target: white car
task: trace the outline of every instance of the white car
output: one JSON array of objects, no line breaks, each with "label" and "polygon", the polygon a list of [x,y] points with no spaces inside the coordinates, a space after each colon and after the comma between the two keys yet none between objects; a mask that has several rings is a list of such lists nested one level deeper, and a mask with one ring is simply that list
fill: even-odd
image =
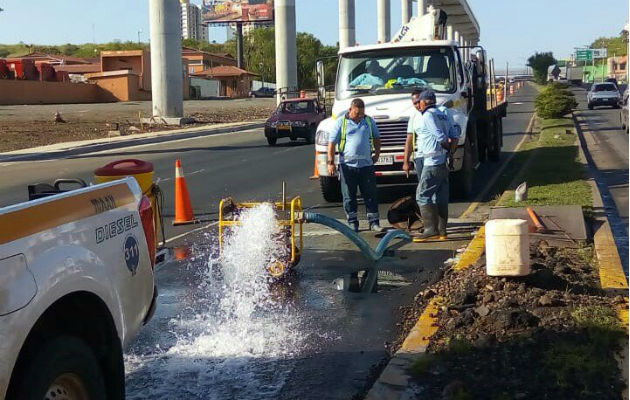
[{"label": "white car", "polygon": [[136,335],[143,324],[151,318],[156,304],[156,291],[154,285],[155,235],[151,203],[133,178],[126,179],[56,194],[54,189],[33,200],[0,209],[0,361],[0,399],[123,399],[125,395],[123,349]]},{"label": "white car", "polygon": [[603,83],[594,83],[587,94],[588,106],[588,110],[593,110],[597,106],[607,105],[618,109],[621,97],[620,93],[617,87],[614,83],[605,82]]}]

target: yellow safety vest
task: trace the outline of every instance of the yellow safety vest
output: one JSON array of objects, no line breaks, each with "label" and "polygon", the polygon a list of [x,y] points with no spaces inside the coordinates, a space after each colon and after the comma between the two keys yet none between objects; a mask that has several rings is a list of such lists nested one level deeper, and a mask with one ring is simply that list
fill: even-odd
[{"label": "yellow safety vest", "polygon": [[[340,154],[345,150],[347,131],[347,120],[349,119],[344,116],[344,119],[342,124],[342,128],[340,140],[338,146],[338,150]],[[365,118],[367,121],[369,128],[371,148],[373,152],[374,150],[373,125],[373,120],[366,116]]]}]

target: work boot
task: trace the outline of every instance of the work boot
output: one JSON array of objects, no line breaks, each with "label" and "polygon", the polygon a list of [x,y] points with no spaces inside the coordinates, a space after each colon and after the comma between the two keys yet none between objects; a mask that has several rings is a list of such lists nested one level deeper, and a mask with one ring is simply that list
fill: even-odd
[{"label": "work boot", "polygon": [[421,241],[439,238],[439,233],[437,228],[438,224],[438,212],[437,205],[433,204],[428,204],[420,207],[421,214],[424,224],[424,229],[422,233],[417,237],[417,241]]},{"label": "work boot", "polygon": [[439,235],[439,239],[443,240],[447,239],[447,234],[448,212],[448,204],[443,205],[438,205],[438,221],[437,228]]}]

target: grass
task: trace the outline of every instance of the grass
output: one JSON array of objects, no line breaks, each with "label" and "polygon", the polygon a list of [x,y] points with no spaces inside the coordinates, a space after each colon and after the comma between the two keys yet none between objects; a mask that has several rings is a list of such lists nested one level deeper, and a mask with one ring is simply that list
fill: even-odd
[{"label": "grass", "polygon": [[[585,208],[592,208],[592,195],[590,185],[584,180],[585,172],[584,167],[579,158],[578,144],[573,122],[570,118],[540,120],[540,134],[536,135],[534,140],[525,143],[513,161],[514,167],[509,167],[513,171],[522,168],[515,183],[528,182],[528,200],[518,203],[514,203],[514,188],[510,188],[498,201],[497,205],[512,207],[517,206],[548,205],[579,205]],[[517,176],[516,172],[511,176]]]}]

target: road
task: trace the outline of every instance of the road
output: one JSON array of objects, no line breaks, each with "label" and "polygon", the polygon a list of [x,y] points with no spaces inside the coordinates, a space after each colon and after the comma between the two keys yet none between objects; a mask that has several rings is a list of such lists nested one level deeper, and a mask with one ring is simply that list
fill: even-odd
[{"label": "road", "polygon": [[[128,397],[133,399],[178,397],[184,399],[295,399],[349,399],[365,390],[387,357],[386,344],[396,338],[400,307],[410,303],[418,291],[437,278],[442,265],[469,241],[477,225],[457,219],[471,204],[471,199],[451,205],[451,239],[447,242],[409,245],[378,265],[380,289],[375,293],[356,293],[336,288],[370,265],[349,242],[340,235],[315,225],[308,225],[304,254],[295,274],[281,285],[256,284],[248,268],[258,262],[247,249],[238,254],[244,260],[233,267],[248,276],[235,286],[226,284],[225,277],[217,278],[213,268],[217,250],[217,226],[211,226],[186,236],[177,237],[204,224],[174,228],[167,222],[167,235],[179,258],[159,268],[156,275],[159,292],[157,312],[126,356]],[[337,218],[343,218],[342,205],[323,203],[317,182],[309,180],[313,165],[313,147],[299,142],[281,142],[274,148],[268,147],[261,131],[257,129],[77,156],[56,160],[5,164],[0,179],[0,206],[25,200],[27,183],[50,181],[58,177],[79,177],[90,181],[94,168],[120,158],[139,158],[153,162],[157,179],[165,192],[167,220],[172,218],[174,165],[177,158],[182,161],[196,216],[200,219],[215,220],[219,199],[229,195],[238,201],[279,199],[283,180],[287,185],[289,195],[301,195],[305,206]],[[509,114],[504,123],[504,150],[500,163],[481,164],[474,186],[478,192],[488,184],[522,139],[532,115],[534,88],[527,86],[510,100]],[[393,200],[415,191],[412,184],[381,191],[380,207],[382,218]],[[243,314],[243,306],[261,293],[265,302]],[[362,236],[374,246],[379,239],[364,231]],[[249,239],[253,243],[261,240],[254,231]]]},{"label": "road", "polygon": [[628,274],[628,211],[629,207],[628,198],[628,167],[629,163],[628,152],[629,143],[628,134],[621,130],[620,117],[620,110],[604,107],[588,110],[586,106],[586,91],[582,89],[574,89],[579,105],[579,115],[585,122],[582,126],[585,138],[585,151],[604,201],[604,205],[613,230],[623,264]]}]

